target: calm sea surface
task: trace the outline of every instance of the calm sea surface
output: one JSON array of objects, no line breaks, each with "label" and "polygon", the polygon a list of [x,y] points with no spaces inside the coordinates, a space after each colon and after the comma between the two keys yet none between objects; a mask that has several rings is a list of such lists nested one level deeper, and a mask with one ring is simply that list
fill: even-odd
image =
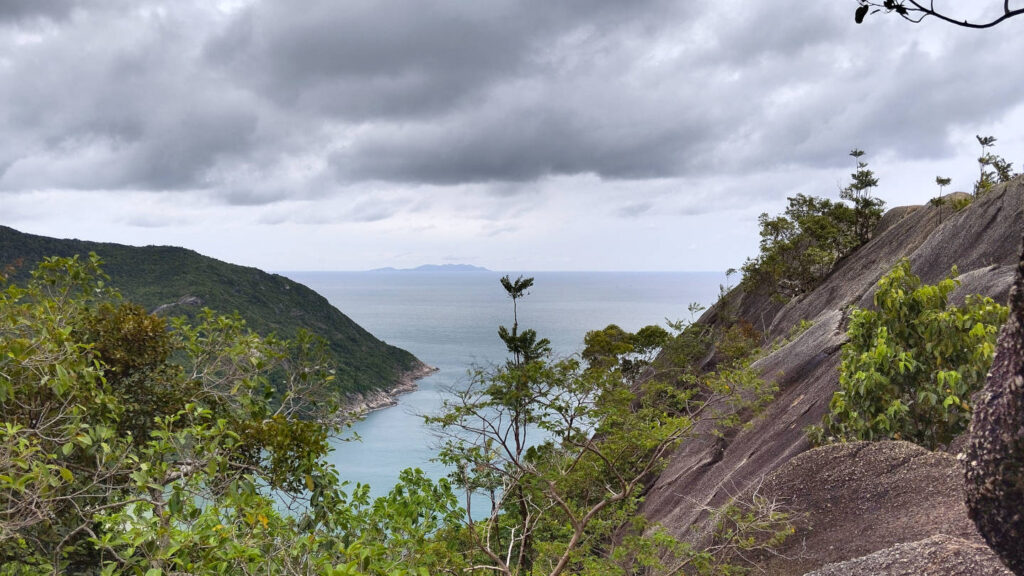
[{"label": "calm sea surface", "polygon": [[[417,466],[436,478],[446,474],[442,467],[432,462],[434,440],[420,415],[438,410],[444,389],[465,384],[470,367],[503,363],[507,353],[497,334],[498,325],[512,326],[512,303],[498,282],[503,273],[491,272],[289,272],[284,274],[322,294],[336,307],[380,339],[407,350],[439,371],[419,381],[418,391],[401,396],[397,406],[374,412],[353,427],[362,441],[337,443],[331,457],[344,480],[370,484],[373,495],[385,494],[397,480],[400,469]],[[688,306],[692,301],[708,306],[716,299],[720,284],[726,281],[724,273],[706,272],[641,273],[599,272],[539,272],[523,274],[535,277],[535,285],[519,306],[519,329],[531,328],[550,340],[557,355],[569,355],[581,351],[584,333],[614,323],[629,331],[671,320],[689,318]]]}]

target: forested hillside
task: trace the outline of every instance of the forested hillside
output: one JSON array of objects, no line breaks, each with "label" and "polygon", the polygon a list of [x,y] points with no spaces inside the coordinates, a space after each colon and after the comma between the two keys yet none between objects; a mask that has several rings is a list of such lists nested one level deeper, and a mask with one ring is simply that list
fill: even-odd
[{"label": "forested hillside", "polygon": [[223,262],[183,248],[166,246],[135,247],[117,244],[51,238],[23,233],[0,225],[0,269],[11,267],[13,282],[23,282],[36,264],[46,257],[97,254],[103,261],[103,270],[126,299],[164,316],[184,316],[193,322],[204,307],[222,314],[238,313],[250,328],[264,335],[273,333],[283,338],[293,338],[300,328],[326,339],[336,364],[336,385],[341,392],[362,392],[393,387],[403,374],[419,367],[421,363],[409,352],[382,342],[335,308],[323,297],[305,286],[282,276]]}]

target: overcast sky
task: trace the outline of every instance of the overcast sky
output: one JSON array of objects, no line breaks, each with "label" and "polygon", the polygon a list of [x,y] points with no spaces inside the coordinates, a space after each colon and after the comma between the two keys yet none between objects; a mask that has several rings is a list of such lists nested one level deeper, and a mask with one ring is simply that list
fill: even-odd
[{"label": "overcast sky", "polygon": [[[882,183],[876,193],[891,206],[923,203],[936,193],[935,176],[951,176],[954,189],[969,190],[977,174],[977,134],[997,136],[996,150],[1019,170],[1024,159],[1024,16],[979,33],[930,20],[917,26],[879,14],[854,24],[855,0],[301,0],[89,0],[0,0],[0,223],[30,233],[134,244],[174,244],[229,261],[274,270],[351,270],[430,263],[470,263],[498,270],[725,270],[757,252],[757,214],[779,212],[795,192],[835,197],[854,167],[848,150],[861,147]],[[976,0],[972,10],[1000,10],[1002,1]]]}]

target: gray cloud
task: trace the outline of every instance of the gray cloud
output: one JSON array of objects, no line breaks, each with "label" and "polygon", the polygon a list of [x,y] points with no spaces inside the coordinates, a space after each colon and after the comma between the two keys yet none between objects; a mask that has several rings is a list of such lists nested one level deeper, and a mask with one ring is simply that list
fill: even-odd
[{"label": "gray cloud", "polygon": [[642,215],[650,211],[654,205],[652,202],[634,202],[621,207],[616,210],[617,215],[628,218],[634,218]]},{"label": "gray cloud", "polygon": [[169,217],[165,214],[157,214],[151,213],[149,214],[142,214],[132,215],[122,219],[122,222],[132,227],[149,228],[158,228],[175,227],[187,223],[187,220],[179,217]]},{"label": "gray cloud", "polygon": [[642,134],[624,118],[586,119],[569,106],[561,110],[546,103],[508,110],[498,108],[480,110],[478,114],[468,113],[457,120],[380,128],[352,148],[335,154],[331,160],[341,180],[371,179],[440,184],[455,184],[469,182],[515,182],[532,181],[551,175],[594,173],[607,178],[651,178],[674,172],[677,165],[699,163],[702,155],[698,147],[712,126],[698,124],[676,131],[666,130],[652,122],[645,122],[649,131]]},{"label": "gray cloud", "polygon": [[639,17],[653,20],[674,9],[669,2],[646,0],[625,5],[609,0],[599,2],[578,0],[563,2],[498,0],[484,4],[449,0],[410,2],[406,0],[356,0],[340,4],[326,0],[305,3],[302,10],[296,10],[291,2],[272,0],[253,5],[207,43],[205,52],[209,60],[241,83],[285,107],[346,119],[405,118],[441,114],[464,105],[482,104],[478,97],[502,79],[556,73],[559,62],[550,60],[550,52],[558,50],[557,43],[568,35],[602,31],[613,22],[635,22]]},{"label": "gray cloud", "polygon": [[404,204],[399,202],[394,202],[382,201],[378,199],[369,199],[359,202],[348,212],[348,220],[359,222],[373,222],[386,219],[401,210]]},{"label": "gray cloud", "polygon": [[74,7],[80,3],[75,0],[4,0],[0,5],[0,23],[23,23],[27,20],[30,21],[39,19],[58,20],[67,18]]},{"label": "gray cloud", "polygon": [[83,6],[74,20],[58,25],[55,31],[15,48],[13,62],[0,73],[0,95],[9,112],[0,120],[7,141],[0,143],[0,164],[6,168],[0,184],[6,188],[58,187],[76,189],[114,189],[121,188],[162,190],[207,186],[207,173],[225,158],[248,156],[259,120],[256,113],[241,106],[231,90],[212,82],[207,72],[194,68],[188,45],[195,39],[186,14],[163,16],[158,12],[148,15],[142,10],[115,14],[99,8],[90,13]]},{"label": "gray cloud", "polygon": [[[880,18],[857,28],[848,5],[797,0],[758,3],[724,0],[714,2],[497,0],[493,2],[381,0],[311,1],[300,10],[284,0],[262,0],[231,11],[209,2],[110,1],[93,3],[52,0],[0,5],[0,47],[7,58],[0,70],[0,190],[201,190],[228,206],[270,204],[291,198],[362,197],[361,186],[380,183],[417,190],[423,196],[460,185],[502,214],[547,178],[592,176],[598,184],[666,179],[738,178],[785,169],[843,168],[851,146],[910,160],[949,157],[960,143],[950,141],[951,132],[999,121],[1024,100],[1008,57],[1024,52],[1024,38],[1011,25],[983,34],[966,34]],[[351,202],[350,218],[366,221],[388,218],[399,210],[373,197]],[[632,199],[623,191],[620,214],[638,210],[648,199]],[[699,210],[726,206],[722,198],[709,198]]]}]

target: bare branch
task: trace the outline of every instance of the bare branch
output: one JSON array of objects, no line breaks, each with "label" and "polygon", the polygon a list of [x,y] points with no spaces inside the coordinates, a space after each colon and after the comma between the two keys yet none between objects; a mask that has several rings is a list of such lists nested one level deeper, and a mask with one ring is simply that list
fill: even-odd
[{"label": "bare branch", "polygon": [[894,12],[907,21],[914,23],[919,23],[929,16],[957,26],[973,29],[985,29],[993,27],[1010,18],[1024,14],[1024,8],[1011,9],[1009,0],[1004,0],[1002,14],[987,21],[977,22],[956,19],[935,9],[933,1],[927,6],[916,0],[857,0],[860,6],[857,21],[861,21],[869,9],[873,13],[879,11],[890,13]]}]

